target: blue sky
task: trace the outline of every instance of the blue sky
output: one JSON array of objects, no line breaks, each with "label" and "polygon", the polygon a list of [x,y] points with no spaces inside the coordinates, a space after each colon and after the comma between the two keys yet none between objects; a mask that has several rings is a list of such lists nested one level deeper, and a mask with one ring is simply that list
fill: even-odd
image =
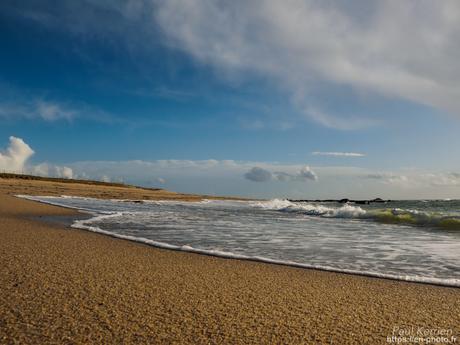
[{"label": "blue sky", "polygon": [[391,2],[320,2],[307,0],[246,2],[198,1],[62,1],[58,3],[43,0],[27,3],[4,0],[0,6],[0,169],[48,175],[123,181],[187,192],[265,197],[321,197],[456,198],[460,191],[460,135],[459,37],[460,7],[456,1],[436,2],[413,1]]}]

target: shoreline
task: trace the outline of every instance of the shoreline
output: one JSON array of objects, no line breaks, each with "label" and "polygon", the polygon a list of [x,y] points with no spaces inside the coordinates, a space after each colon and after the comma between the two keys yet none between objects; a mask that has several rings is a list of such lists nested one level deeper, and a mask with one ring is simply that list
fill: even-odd
[{"label": "shoreline", "polygon": [[87,342],[164,343],[233,343],[237,344],[280,343],[320,343],[375,344],[386,344],[386,337],[393,335],[394,327],[406,325],[418,327],[452,329],[455,336],[459,334],[460,289],[337,273],[234,259],[230,260],[206,255],[160,249],[87,231],[74,229],[70,231],[63,226],[25,218],[32,216],[73,216],[76,211],[21,199],[0,192],[0,261],[0,283],[3,293],[0,298],[0,340],[7,342],[33,343]]},{"label": "shoreline", "polygon": [[[180,246],[139,237],[119,234],[103,230],[97,227],[89,226],[83,224],[85,220],[91,219],[95,217],[104,217],[104,215],[96,215],[89,216],[91,213],[83,209],[74,208],[61,205],[48,201],[42,201],[34,200],[33,196],[23,195],[15,195],[15,197],[31,201],[64,208],[78,212],[81,215],[85,214],[85,216],[80,216],[73,219],[73,222],[70,216],[69,221],[65,225],[70,228],[87,231],[100,234],[111,237],[145,245],[155,248],[215,257],[224,259],[249,261],[281,266],[335,273],[396,281],[445,287],[456,288],[460,288],[460,279],[451,279],[429,278],[414,276],[399,276],[388,274],[336,268],[332,267],[313,265],[289,261],[272,259],[264,257],[253,257],[242,254],[238,254],[213,250],[207,250],[186,246]],[[137,202],[137,200],[119,200],[123,202]]]},{"label": "shoreline", "polygon": [[[77,222],[87,220],[94,217],[83,217],[83,219],[74,219],[74,222],[65,225],[69,228],[91,232],[144,245],[155,248],[167,250],[171,250],[179,252],[190,253],[231,260],[238,260],[256,262],[265,264],[282,266],[310,270],[315,270],[327,272],[357,276],[418,284],[425,284],[435,286],[454,288],[460,289],[460,281],[456,280],[442,281],[436,278],[425,278],[426,280],[416,277],[400,277],[387,274],[382,274],[371,272],[342,269],[331,267],[319,266],[273,259],[262,257],[253,257],[242,254],[238,254],[223,252],[217,252],[213,250],[204,250],[197,248],[179,246],[147,239],[145,238],[118,234],[96,228],[83,225],[77,226],[72,226]],[[56,205],[50,204],[54,206],[61,207]]]}]

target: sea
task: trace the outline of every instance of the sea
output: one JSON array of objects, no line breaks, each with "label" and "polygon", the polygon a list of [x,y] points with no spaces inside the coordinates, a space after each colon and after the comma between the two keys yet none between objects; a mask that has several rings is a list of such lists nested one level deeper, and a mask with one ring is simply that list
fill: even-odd
[{"label": "sea", "polygon": [[364,205],[334,202],[296,202],[279,199],[262,201],[206,200],[197,202],[108,200],[65,196],[58,197],[21,195],[22,198],[79,210],[88,214],[88,218],[75,220],[70,227],[87,230],[163,248],[217,256],[233,259],[252,260],[277,264],[432,284],[460,287],[460,200],[404,200]]}]

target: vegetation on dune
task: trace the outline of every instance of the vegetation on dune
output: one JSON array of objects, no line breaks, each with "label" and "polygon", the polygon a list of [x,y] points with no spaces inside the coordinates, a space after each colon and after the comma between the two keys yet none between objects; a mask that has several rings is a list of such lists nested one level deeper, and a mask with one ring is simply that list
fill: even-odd
[{"label": "vegetation on dune", "polygon": [[160,188],[150,188],[142,187],[116,182],[108,182],[89,180],[75,179],[63,178],[47,177],[31,175],[24,174],[6,173],[0,173],[0,178],[5,179],[14,179],[31,180],[44,181],[66,183],[77,183],[91,185],[112,186],[117,187],[134,188],[138,188],[156,191],[163,190]]}]

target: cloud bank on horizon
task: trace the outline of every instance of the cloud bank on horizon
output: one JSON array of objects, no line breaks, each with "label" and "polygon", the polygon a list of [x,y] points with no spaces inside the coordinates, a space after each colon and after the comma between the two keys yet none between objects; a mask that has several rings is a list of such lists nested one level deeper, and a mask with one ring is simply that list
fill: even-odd
[{"label": "cloud bank on horizon", "polygon": [[[255,195],[268,198],[277,197],[300,198],[336,198],[338,194],[344,197],[363,198],[371,198],[377,196],[388,198],[402,198],[409,192],[421,198],[427,198],[432,195],[442,198],[455,196],[460,186],[460,173],[453,172],[445,173],[410,170],[395,172],[378,172],[362,168],[333,166],[312,168],[306,165],[226,160],[163,160],[147,161],[141,160],[119,161],[84,161],[68,163],[64,166],[47,163],[32,164],[29,160],[35,152],[23,139],[11,136],[9,145],[2,153],[0,149],[0,171],[32,174],[42,176],[99,180],[107,182],[112,181],[132,183],[149,187],[163,185],[167,188],[182,192],[222,195],[233,195],[251,197]],[[380,186],[385,186],[383,194]],[[325,189],[326,185],[334,188]]]}]

